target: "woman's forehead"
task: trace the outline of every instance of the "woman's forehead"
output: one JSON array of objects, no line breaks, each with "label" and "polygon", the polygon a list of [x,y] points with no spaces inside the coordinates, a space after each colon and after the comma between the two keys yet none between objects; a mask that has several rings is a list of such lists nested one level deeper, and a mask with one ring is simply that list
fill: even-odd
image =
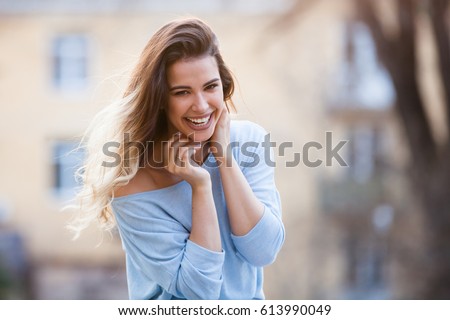
[{"label": "woman's forehead", "polygon": [[168,68],[167,75],[168,82],[173,86],[186,84],[185,82],[208,81],[214,78],[219,76],[219,72],[216,59],[212,56],[203,56],[203,57],[183,59],[179,60],[174,63]]}]

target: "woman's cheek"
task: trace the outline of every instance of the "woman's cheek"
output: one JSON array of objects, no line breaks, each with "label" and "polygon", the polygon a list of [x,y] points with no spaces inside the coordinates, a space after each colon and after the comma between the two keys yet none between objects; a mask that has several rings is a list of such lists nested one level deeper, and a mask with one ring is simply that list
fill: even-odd
[{"label": "woman's cheek", "polygon": [[218,108],[217,112],[218,110],[218,115],[220,115],[223,110],[226,109],[226,106],[224,101],[223,100],[219,100],[217,104],[218,105],[217,110]]}]

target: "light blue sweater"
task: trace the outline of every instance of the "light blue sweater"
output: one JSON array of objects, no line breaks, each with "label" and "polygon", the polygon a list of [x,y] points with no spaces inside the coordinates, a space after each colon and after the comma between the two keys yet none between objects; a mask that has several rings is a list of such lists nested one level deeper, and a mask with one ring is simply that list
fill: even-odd
[{"label": "light blue sweater", "polygon": [[231,121],[230,140],[235,142],[233,149],[233,155],[257,198],[264,204],[265,210],[262,219],[245,236],[234,236],[230,229],[226,204],[219,171],[214,157],[210,154],[203,166],[210,173],[213,189],[213,196],[218,216],[223,252],[214,252],[200,246],[189,240],[192,220],[192,194],[190,185],[184,181],[169,187],[115,198],[112,203],[126,256],[128,286],[130,299],[264,299],[263,286],[263,267],[273,262],[284,241],[284,228],[281,218],[281,209],[280,198],[274,182],[274,168],[267,165],[265,159],[273,156],[261,146],[266,132],[260,126],[248,121]]}]

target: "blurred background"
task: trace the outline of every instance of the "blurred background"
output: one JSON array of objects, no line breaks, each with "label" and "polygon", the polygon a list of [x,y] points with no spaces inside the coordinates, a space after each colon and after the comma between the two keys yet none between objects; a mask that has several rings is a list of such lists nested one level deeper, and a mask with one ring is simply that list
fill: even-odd
[{"label": "blurred background", "polygon": [[[74,242],[65,227],[71,214],[60,209],[69,202],[76,188],[73,173],[83,157],[82,152],[71,153],[94,114],[122,94],[130,72],[147,41],[158,28],[172,19],[193,15],[205,20],[218,35],[225,60],[237,78],[238,88],[235,98],[239,119],[251,119],[270,131],[277,161],[276,180],[282,199],[287,238],[276,262],[265,270],[265,291],[268,299],[450,299],[450,42],[449,0],[182,0],[97,0],[0,0],[0,299],[127,299],[127,293],[123,250],[117,233],[102,239],[95,225]],[[324,148],[308,153],[307,161],[323,161],[318,167],[308,166],[303,148],[309,142],[319,142]],[[341,141],[348,141],[338,152],[349,166],[343,166],[329,153]],[[291,148],[279,148],[283,142],[291,142]],[[293,165],[297,153],[302,161]]]}]

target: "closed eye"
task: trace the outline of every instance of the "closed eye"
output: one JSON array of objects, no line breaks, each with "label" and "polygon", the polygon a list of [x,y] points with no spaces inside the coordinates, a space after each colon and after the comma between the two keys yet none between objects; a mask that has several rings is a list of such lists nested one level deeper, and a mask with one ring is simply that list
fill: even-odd
[{"label": "closed eye", "polygon": [[179,90],[181,91],[177,91],[173,93],[174,95],[179,96],[185,95],[189,94],[189,91],[185,90]]},{"label": "closed eye", "polygon": [[214,83],[207,85],[205,88],[205,90],[211,90],[217,87],[218,87],[218,83]]}]

